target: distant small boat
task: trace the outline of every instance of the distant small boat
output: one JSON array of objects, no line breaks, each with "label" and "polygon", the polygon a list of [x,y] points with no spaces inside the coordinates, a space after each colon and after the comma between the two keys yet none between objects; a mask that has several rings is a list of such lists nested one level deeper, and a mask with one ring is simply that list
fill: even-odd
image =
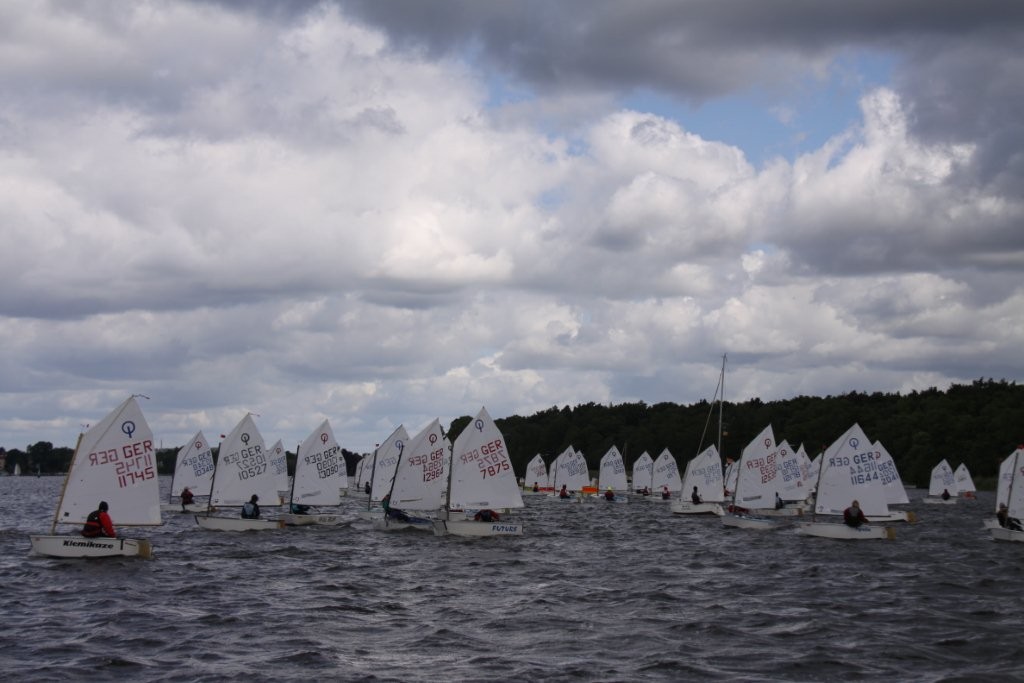
[{"label": "distant small boat", "polygon": [[135,398],[130,397],[117,408],[85,433],[80,435],[56,510],[50,535],[30,535],[32,550],[36,553],[59,558],[92,558],[122,556],[149,558],[153,555],[150,540],[118,537],[85,537],[78,534],[53,536],[57,524],[70,524],[82,526],[101,501],[107,502],[117,526],[153,526],[161,524],[159,487],[152,433]]},{"label": "distant small boat", "polygon": [[[207,508],[207,504],[195,502],[182,506],[179,501],[182,491],[187,487],[195,496],[206,497],[210,496],[215,465],[212,455],[212,450],[201,429],[189,442],[178,451],[167,503],[161,506],[162,511],[167,512],[179,511],[186,512],[201,512]],[[173,503],[175,498],[179,499],[178,504]]]}]

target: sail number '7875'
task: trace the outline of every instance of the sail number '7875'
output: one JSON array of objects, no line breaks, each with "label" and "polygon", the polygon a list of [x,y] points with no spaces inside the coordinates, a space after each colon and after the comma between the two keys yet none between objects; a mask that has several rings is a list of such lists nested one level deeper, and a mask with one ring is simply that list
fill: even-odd
[{"label": "sail number '7875'", "polygon": [[464,453],[460,456],[464,464],[476,461],[483,478],[490,476],[495,476],[504,471],[508,471],[510,467],[507,457],[505,457],[504,448],[501,440],[497,439],[480,447]]}]

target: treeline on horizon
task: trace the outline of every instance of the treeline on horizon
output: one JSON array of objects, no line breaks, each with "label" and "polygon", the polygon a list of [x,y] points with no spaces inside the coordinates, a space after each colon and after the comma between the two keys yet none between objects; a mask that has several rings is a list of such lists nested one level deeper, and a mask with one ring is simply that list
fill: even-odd
[{"label": "treeline on horizon", "polygon": [[[772,426],[777,442],[785,440],[795,449],[802,444],[811,459],[857,422],[871,440],[879,440],[893,457],[905,486],[927,486],[932,468],[945,457],[953,468],[964,462],[979,488],[994,488],[1000,462],[1024,441],[1024,387],[1005,380],[979,379],[968,385],[952,385],[946,392],[934,388],[907,393],[851,393],[837,396],[799,397],[766,403],[756,398],[740,403],[723,402],[722,456],[738,459],[744,447],[768,425]],[[528,462],[539,452],[548,464],[570,445],[583,452],[592,472],[597,471],[601,457],[614,445],[622,452],[628,471],[644,451],[655,459],[666,447],[674,455],[682,473],[688,460],[718,439],[718,406],[703,400],[694,404],[656,403],[589,404],[551,408],[526,417],[512,416],[495,420],[508,446],[516,474],[521,477]],[[74,450],[39,441],[25,451],[6,450],[5,470],[10,474],[18,463],[25,473],[59,474],[66,472]],[[157,452],[159,474],[172,474],[178,448],[164,448]],[[469,415],[452,420],[448,433],[452,442],[471,419]],[[350,477],[361,455],[343,448]],[[294,471],[295,453],[288,453],[289,471]]]}]

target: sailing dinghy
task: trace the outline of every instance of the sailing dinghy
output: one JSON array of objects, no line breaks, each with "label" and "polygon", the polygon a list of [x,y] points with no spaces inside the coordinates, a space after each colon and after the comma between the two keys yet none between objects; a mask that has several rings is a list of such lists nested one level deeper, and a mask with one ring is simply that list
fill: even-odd
[{"label": "sailing dinghy", "polygon": [[[1019,520],[1024,519],[1024,448],[1018,448],[1010,457],[1012,461],[1011,475],[1007,491],[1007,497],[1006,501],[1008,518]],[[1017,530],[998,525],[990,530],[993,540],[1015,542],[1024,542],[1024,531]]]},{"label": "sailing dinghy", "polygon": [[[681,496],[677,499],[672,501],[671,510],[674,514],[712,514],[721,516],[725,513],[721,504],[724,500],[723,476],[721,461],[717,447],[713,444],[687,463]],[[695,487],[702,502],[697,503],[693,502],[692,493]]]},{"label": "sailing dinghy", "polygon": [[456,511],[512,509],[525,507],[523,502],[504,438],[484,407],[456,439],[451,451],[445,510],[445,518],[433,521],[435,535],[482,536],[518,536],[523,534],[523,525],[504,521],[491,522],[466,519],[452,519],[452,512]]},{"label": "sailing dinghy", "polygon": [[444,503],[444,494],[447,481],[446,461],[450,451],[450,445],[438,419],[434,419],[401,449],[390,489],[389,504],[392,513],[372,518],[374,529],[386,531],[409,529],[432,531],[434,522],[430,518],[407,515],[408,511],[431,513],[436,516]]},{"label": "sailing dinghy", "polygon": [[370,472],[363,472],[371,486],[371,491],[367,499],[367,508],[359,513],[360,519],[371,520],[384,516],[384,512],[381,504],[384,497],[390,490],[391,486],[398,463],[405,445],[409,440],[409,435],[402,424],[395,431],[376,448],[368,466]]},{"label": "sailing dinghy", "polygon": [[[552,489],[549,480],[548,469],[542,457],[538,452],[527,466],[524,480],[523,495],[544,495],[550,493]],[[537,490],[533,491],[536,485]]]},{"label": "sailing dinghy", "polygon": [[214,508],[242,507],[253,495],[257,495],[259,501],[268,501],[273,505],[279,505],[278,482],[277,475],[271,467],[263,438],[256,426],[250,413],[245,416],[221,444],[214,473],[208,511],[195,516],[197,524],[203,529],[225,531],[267,530],[284,527],[280,519],[250,519],[238,517],[214,516],[212,512]]},{"label": "sailing dinghy", "polygon": [[[994,511],[998,514],[1001,505],[1008,504],[1010,489],[1010,485],[1013,479],[1016,457],[1024,450],[1024,446],[1017,449],[1003,460],[1000,465],[997,485],[995,506]],[[997,517],[991,517],[984,520],[983,527],[992,529],[1000,527]]]},{"label": "sailing dinghy", "polygon": [[644,451],[633,464],[631,481],[633,492],[639,494],[646,490],[649,496],[653,494],[652,486],[653,482],[653,459],[648,452]]},{"label": "sailing dinghy", "polygon": [[[956,485],[953,471],[947,460],[943,458],[932,470],[930,478],[928,495],[922,500],[928,504],[956,504]],[[943,498],[943,493],[949,493],[948,498]]]},{"label": "sailing dinghy", "polygon": [[100,422],[80,436],[57,507],[49,535],[30,535],[31,547],[35,553],[58,558],[91,558],[125,556],[136,556],[148,559],[153,555],[150,540],[118,537],[84,537],[80,535],[55,535],[56,524],[72,524],[82,526],[101,501],[106,501],[116,526],[155,526],[161,524],[159,485],[152,433],[134,396],[129,398]]},{"label": "sailing dinghy", "polygon": [[[212,450],[201,430],[178,451],[170,490],[168,503],[160,505],[163,512],[199,512],[206,509],[206,504],[194,502],[184,506],[180,504],[181,493],[186,488],[190,489],[195,496],[208,497],[212,487],[212,479],[215,465],[212,455]],[[174,498],[180,499],[178,505],[173,502]]]},{"label": "sailing dinghy", "polygon": [[797,534],[837,539],[855,540],[872,539],[895,539],[894,529],[885,526],[864,524],[855,528],[842,522],[817,521],[817,515],[842,516],[846,508],[856,499],[866,517],[886,518],[889,514],[884,487],[872,445],[858,425],[854,424],[823,453],[815,501],[815,520],[797,525]]},{"label": "sailing dinghy", "polygon": [[612,491],[612,496],[609,502],[622,503],[628,503],[628,483],[623,458],[617,447],[613,445],[602,458],[599,466],[598,495],[608,501],[607,491]]},{"label": "sailing dinghy", "polygon": [[314,510],[301,514],[295,512],[294,505],[309,506],[338,506],[341,502],[341,490],[348,486],[345,461],[328,420],[325,419],[298,447],[294,474],[290,491],[288,511],[280,516],[285,525],[296,526],[316,525],[337,526],[349,521],[340,514]]},{"label": "sailing dinghy", "polygon": [[778,452],[772,427],[769,425],[745,447],[736,466],[737,476],[732,502],[722,518],[723,527],[740,528],[758,530],[771,530],[779,528],[779,524],[774,519],[763,516],[758,513],[774,505],[775,483],[777,468]]}]

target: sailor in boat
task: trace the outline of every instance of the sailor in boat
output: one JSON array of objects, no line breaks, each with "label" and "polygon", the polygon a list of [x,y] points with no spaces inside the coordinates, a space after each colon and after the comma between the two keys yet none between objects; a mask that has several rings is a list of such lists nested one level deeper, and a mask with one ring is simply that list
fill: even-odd
[{"label": "sailor in boat", "polygon": [[702,503],[702,498],[699,493],[697,485],[696,484],[693,488],[691,495],[691,500],[694,505],[698,505]]},{"label": "sailor in boat", "polygon": [[365,484],[364,489],[364,491],[368,496],[371,492],[371,484],[368,480]]},{"label": "sailor in boat", "polygon": [[1001,527],[1016,531],[1024,531],[1024,527],[1022,527],[1020,520],[1009,516],[1007,506],[1005,503],[1001,503],[996,516]]},{"label": "sailor in boat", "polygon": [[181,491],[181,498],[182,512],[187,512],[186,506],[193,503],[194,495],[187,486]]},{"label": "sailor in boat", "polygon": [[534,493],[536,493],[540,491],[539,484],[535,481],[532,489]]},{"label": "sailor in boat", "polygon": [[949,500],[951,496],[948,490],[949,489],[944,489],[940,497],[944,500]]},{"label": "sailor in boat", "polygon": [[567,485],[563,484],[559,493],[559,498],[566,499],[570,497],[570,495],[567,490]]},{"label": "sailor in boat", "polygon": [[867,520],[862,511],[857,500],[853,500],[851,506],[845,509],[843,515],[843,520],[846,525],[855,528],[867,523]]},{"label": "sailor in boat", "polygon": [[116,533],[112,523],[111,517],[108,513],[109,508],[107,502],[101,501],[97,509],[89,514],[81,532],[82,536],[91,538],[96,537],[116,537]]},{"label": "sailor in boat", "polygon": [[615,501],[615,495],[613,490],[611,486],[608,486],[604,494],[605,501]]},{"label": "sailor in boat", "polygon": [[785,506],[778,492],[776,490],[775,495],[775,499],[774,506],[776,510],[782,509]]},{"label": "sailor in boat", "polygon": [[650,490],[648,486],[645,486],[641,491],[641,495],[645,496],[649,496],[650,494]]},{"label": "sailor in boat", "polygon": [[481,509],[474,516],[474,521],[480,521],[489,523],[500,521],[500,516],[496,511],[488,509]]},{"label": "sailor in boat", "polygon": [[671,498],[671,494],[666,484],[664,487],[663,485],[662,498],[663,500],[667,500]]},{"label": "sailor in boat", "polygon": [[390,505],[390,492],[382,498],[381,503],[383,509],[385,513],[385,517],[405,522],[411,521],[409,515],[402,510],[393,508]]},{"label": "sailor in boat", "polygon": [[302,504],[292,503],[290,506],[290,510],[292,514],[306,515],[310,513],[310,506]]},{"label": "sailor in boat", "polygon": [[258,503],[258,495],[253,494],[250,500],[243,505],[241,511],[241,517],[245,519],[260,519],[260,509]]}]

